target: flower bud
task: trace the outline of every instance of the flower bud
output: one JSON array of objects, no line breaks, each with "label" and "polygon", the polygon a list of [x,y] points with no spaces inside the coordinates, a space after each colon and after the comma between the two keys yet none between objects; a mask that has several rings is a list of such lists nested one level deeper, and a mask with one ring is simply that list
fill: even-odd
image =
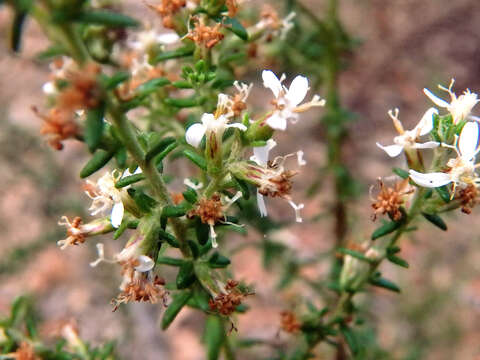
[{"label": "flower bud", "polygon": [[350,255],[345,255],[344,262],[340,276],[340,287],[347,291],[356,291],[360,289],[368,278],[370,271],[370,265],[366,261],[358,259]]}]

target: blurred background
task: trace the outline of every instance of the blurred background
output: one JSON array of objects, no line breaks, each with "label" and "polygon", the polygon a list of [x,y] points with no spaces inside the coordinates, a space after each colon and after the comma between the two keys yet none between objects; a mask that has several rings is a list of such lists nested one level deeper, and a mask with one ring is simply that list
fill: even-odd
[{"label": "blurred background", "polygon": [[[116,295],[119,274],[106,264],[92,270],[88,264],[96,257],[93,243],[60,251],[55,243],[66,234],[56,223],[62,214],[87,216],[88,199],[83,193],[78,175],[87,155],[83,145],[70,141],[62,152],[54,152],[39,135],[41,121],[31,112],[31,106],[43,104],[42,86],[48,78],[48,65],[34,61],[35,55],[47,46],[47,41],[33,22],[28,23],[21,53],[17,56],[8,51],[9,11],[0,8],[0,164],[2,183],[0,190],[0,314],[7,312],[14,297],[27,293],[35,297],[42,318],[48,323],[71,318],[77,319],[82,337],[97,344],[115,338],[123,359],[146,359],[201,360],[204,355],[198,334],[202,332],[202,315],[184,309],[168,332],[160,332],[158,322],[162,307],[145,304],[129,304],[113,314],[109,302]],[[351,65],[339,77],[343,105],[355,114],[346,143],[345,159],[354,177],[362,186],[360,195],[351,207],[351,236],[366,238],[375,226],[370,219],[371,210],[368,189],[377,177],[390,175],[392,166],[402,166],[402,158],[393,160],[375,146],[375,142],[389,143],[395,133],[386,112],[397,106],[406,129],[413,127],[431,104],[421,91],[424,86],[435,91],[437,83],[447,85],[454,76],[457,94],[467,88],[480,92],[480,5],[477,0],[343,0],[340,6],[340,16],[348,32],[360,41],[358,47],[349,60]],[[443,233],[426,222],[414,236],[402,240],[402,256],[410,262],[409,270],[383,263],[382,270],[403,289],[401,295],[373,289],[371,296],[358,296],[358,303],[367,309],[379,346],[391,354],[384,359],[480,359],[480,253],[478,208],[470,215],[458,213],[447,220],[450,229]],[[280,137],[278,154],[304,149],[309,166],[296,178],[294,199],[305,203],[305,218],[315,219],[280,231],[274,236],[306,257],[313,251],[327,251],[332,247],[330,214],[328,208],[331,184],[327,178],[316,196],[307,196],[306,191],[325,163],[324,135],[319,125],[320,111],[305,117]],[[295,284],[280,295],[275,293],[278,277],[263,269],[261,255],[250,245],[262,237],[261,233],[252,232],[247,236],[230,240],[238,248],[233,260],[237,278],[256,285],[256,295],[246,300],[251,310],[237,319],[238,336],[258,337],[273,343],[287,335],[279,333],[281,311],[289,308],[310,290],[302,284]],[[249,101],[261,105],[263,90],[259,80],[262,67],[242,75],[242,81],[254,81],[256,88]],[[290,211],[283,202],[270,201],[271,217],[280,220],[290,217]],[[141,1],[127,0],[127,12],[155,20]],[[326,274],[328,262],[320,263],[302,273],[306,280],[317,280]],[[242,352],[244,360],[269,355],[270,349],[267,345]],[[286,71],[289,79],[302,72],[302,68],[288,69],[280,61],[267,64],[278,72]],[[323,0],[303,0],[304,4],[320,16],[324,10]],[[318,359],[329,358],[329,349],[319,348]],[[120,248],[121,244],[110,242],[107,253]]]}]

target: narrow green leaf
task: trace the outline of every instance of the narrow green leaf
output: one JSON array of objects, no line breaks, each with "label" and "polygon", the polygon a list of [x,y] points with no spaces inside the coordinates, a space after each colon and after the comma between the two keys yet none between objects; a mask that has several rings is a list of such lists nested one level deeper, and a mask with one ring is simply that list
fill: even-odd
[{"label": "narrow green leaf", "polygon": [[182,89],[189,89],[193,88],[193,86],[189,81],[185,81],[184,80],[180,81],[176,81],[171,84],[177,88]]},{"label": "narrow green leaf", "polygon": [[91,152],[94,152],[98,147],[102,139],[104,127],[105,122],[104,121],[105,108],[104,104],[102,104],[95,108],[88,110],[87,115],[85,126],[85,133],[84,131],[85,142]]},{"label": "narrow green leaf", "polygon": [[451,199],[451,197],[448,186],[446,185],[444,186],[435,188],[435,189],[441,198],[445,203],[449,203]]},{"label": "narrow green leaf", "polygon": [[11,50],[15,51],[13,52],[17,52],[20,50],[21,44],[22,34],[27,14],[28,13],[24,12],[16,11],[14,15],[11,32],[10,45]]},{"label": "narrow green leaf", "polygon": [[185,261],[180,267],[179,271],[176,278],[176,284],[178,289],[184,289],[191,285],[195,280],[196,278],[194,270],[194,265],[192,261]]},{"label": "narrow green leaf", "polygon": [[222,21],[226,28],[236,35],[241,39],[245,41],[248,41],[248,33],[246,29],[243,26],[236,18],[224,17]]},{"label": "narrow green leaf", "polygon": [[135,27],[139,25],[138,21],[126,15],[114,12],[107,11],[103,10],[98,10],[94,11],[84,12],[78,14],[73,20],[80,23],[102,25],[110,27]]},{"label": "narrow green leaf", "polygon": [[387,254],[387,259],[391,262],[395,264],[405,268],[409,268],[409,265],[407,261],[403,259],[392,254]]},{"label": "narrow green leaf", "polygon": [[136,174],[124,177],[117,181],[115,185],[116,188],[122,188],[132,184],[136,183],[145,179],[145,175],[141,173],[137,174]]},{"label": "narrow green leaf", "polygon": [[162,229],[160,229],[159,232],[159,237],[161,240],[165,240],[169,245],[175,248],[179,248],[180,245],[177,239],[171,234]]},{"label": "narrow green leaf", "polygon": [[159,264],[167,265],[177,267],[179,267],[183,265],[185,261],[182,259],[168,257],[160,256],[157,259],[156,263]]},{"label": "narrow green leaf", "polygon": [[183,196],[185,199],[187,201],[192,204],[195,204],[197,201],[197,194],[195,190],[189,187],[187,187],[187,190],[183,192]]},{"label": "narrow green leaf", "polygon": [[242,193],[242,195],[243,199],[248,200],[250,197],[250,192],[248,184],[243,180],[236,177],[233,177],[234,180],[237,187]]},{"label": "narrow green leaf", "polygon": [[118,85],[126,81],[130,78],[130,74],[127,72],[123,71],[119,71],[112,76],[105,80],[104,84],[104,88],[107,90],[111,90],[115,89]]},{"label": "narrow green leaf", "polygon": [[169,79],[163,78],[155,78],[144,83],[137,88],[136,93],[138,96],[142,97],[156,92],[160,88],[171,83]]},{"label": "narrow green leaf", "polygon": [[357,338],[357,336],[354,331],[347,326],[343,324],[342,324],[340,328],[340,332],[341,332],[350,350],[354,356],[358,354],[359,350],[359,342]]},{"label": "narrow green leaf", "polygon": [[183,57],[185,57],[193,55],[194,50],[194,46],[189,45],[176,49],[176,50],[164,52],[157,56],[154,61],[156,63],[172,59]]},{"label": "narrow green leaf", "polygon": [[393,172],[397,175],[403,179],[407,179],[409,176],[408,170],[407,172],[406,170],[399,168],[393,168]]},{"label": "narrow green leaf", "polygon": [[370,284],[375,285],[373,286],[381,287],[394,292],[400,293],[401,291],[399,287],[391,281],[384,278],[379,277],[377,278],[373,278],[369,280]]},{"label": "narrow green leaf", "polygon": [[192,253],[193,258],[196,259],[199,257],[200,253],[200,249],[198,245],[195,241],[191,240],[187,240],[187,243]]},{"label": "narrow green leaf", "polygon": [[448,230],[446,223],[444,221],[439,215],[435,214],[422,213],[422,214],[424,217],[426,219],[434,225],[441,229],[441,230],[446,231]]},{"label": "narrow green leaf", "polygon": [[194,151],[194,150],[187,149],[183,151],[184,156],[186,157],[203,170],[205,171],[207,170],[207,166],[206,161],[203,157]]},{"label": "narrow green leaf", "polygon": [[127,230],[128,226],[128,221],[122,221],[122,222],[115,232],[114,233],[113,239],[116,240]]},{"label": "narrow green leaf", "polygon": [[349,255],[363,261],[370,263],[372,262],[372,260],[366,257],[363,253],[353,250],[346,248],[339,248],[336,250],[340,253],[344,254]]},{"label": "narrow green leaf", "polygon": [[207,360],[218,360],[220,353],[222,345],[225,339],[224,328],[222,320],[220,317],[212,315],[207,317],[205,328],[205,339],[207,350]]},{"label": "narrow green leaf", "polygon": [[85,178],[91,175],[105,166],[113,156],[115,152],[108,152],[102,149],[98,149],[80,172],[80,177]]},{"label": "narrow green leaf", "polygon": [[68,55],[64,48],[58,45],[51,45],[51,46],[47,48],[47,49],[40,52],[35,55],[35,59],[38,61],[48,61],[56,57],[64,55]]},{"label": "narrow green leaf", "polygon": [[214,252],[208,261],[209,266],[212,268],[224,268],[230,265],[231,261],[226,257],[217,252]]},{"label": "narrow green leaf", "polygon": [[145,160],[149,161],[166,149],[168,146],[176,142],[176,139],[172,137],[167,137],[162,139],[153,145],[149,150],[146,155]]},{"label": "narrow green leaf", "polygon": [[146,194],[142,191],[138,189],[129,188],[127,191],[128,193],[133,199],[141,211],[149,213],[157,204],[157,201],[151,197]]},{"label": "narrow green leaf", "polygon": [[371,237],[372,241],[391,233],[400,227],[402,223],[400,222],[391,221],[386,223],[380,227],[378,228],[372,233]]},{"label": "narrow green leaf", "polygon": [[189,98],[166,98],[164,101],[166,104],[175,107],[182,108],[186,108],[198,106],[204,103],[204,98],[192,97]]},{"label": "narrow green leaf", "polygon": [[166,330],[174,320],[178,314],[192,296],[192,291],[183,291],[175,296],[173,300],[165,311],[162,320],[161,324],[162,330]]},{"label": "narrow green leaf", "polygon": [[164,207],[162,211],[162,217],[181,217],[185,215],[186,213],[186,208],[182,206],[181,206],[168,205]]},{"label": "narrow green leaf", "polygon": [[204,245],[208,242],[209,238],[210,230],[208,225],[201,222],[200,218],[197,217],[195,220],[196,221],[195,226],[195,232],[197,237],[197,241],[202,245]]}]

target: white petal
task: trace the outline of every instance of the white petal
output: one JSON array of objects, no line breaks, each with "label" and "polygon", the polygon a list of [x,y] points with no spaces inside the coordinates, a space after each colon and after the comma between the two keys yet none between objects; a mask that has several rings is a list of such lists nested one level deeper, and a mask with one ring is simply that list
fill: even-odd
[{"label": "white petal", "polygon": [[46,83],[42,86],[42,91],[47,95],[52,95],[57,93],[59,91],[54,83],[54,82],[51,81]]},{"label": "white petal", "polygon": [[290,105],[294,107],[301,103],[304,100],[309,88],[309,84],[307,78],[303,76],[297,76],[292,82],[288,91],[286,97],[290,103]]},{"label": "white petal", "polygon": [[114,228],[118,228],[120,225],[122,221],[124,213],[124,206],[122,202],[119,202],[115,203],[112,209],[111,216],[111,223]]},{"label": "white petal", "polygon": [[415,133],[419,130],[419,136],[423,136],[429,133],[430,133],[433,128],[433,116],[434,114],[438,114],[438,110],[437,109],[432,107],[426,111],[419,123],[417,125],[413,130]]},{"label": "white petal", "polygon": [[161,44],[169,45],[177,43],[180,39],[180,38],[177,34],[172,32],[173,33],[168,33],[162,34],[157,37],[158,42],[163,43]]},{"label": "white petal", "polygon": [[300,222],[299,223],[303,222],[303,220],[300,214],[300,210],[304,208],[304,204],[302,204],[296,205],[293,201],[289,201],[290,206],[291,205],[295,212],[296,222]]},{"label": "white petal", "polygon": [[277,144],[273,139],[269,139],[266,145],[264,146],[258,147],[254,147],[253,150],[254,156],[250,159],[260,165],[267,165],[269,157],[269,153]]},{"label": "white petal", "polygon": [[282,130],[282,131],[286,130],[287,124],[287,120],[276,112],[273,114],[267,119],[266,123],[273,129],[278,130]]},{"label": "white petal", "polygon": [[421,186],[431,188],[440,187],[449,184],[452,180],[450,175],[446,173],[441,172],[431,173],[420,173],[413,170],[409,170],[410,178],[416,183]]},{"label": "white petal", "polygon": [[383,150],[391,157],[395,157],[399,155],[402,151],[403,150],[403,146],[399,145],[394,145],[384,146],[377,142],[376,144],[379,148]]},{"label": "white petal", "polygon": [[279,95],[282,90],[282,87],[281,82],[274,73],[270,70],[263,70],[262,75],[263,83],[264,87],[269,88],[273,93],[277,99]]},{"label": "white petal", "polygon": [[413,147],[413,148],[420,149],[432,149],[437,147],[441,144],[440,143],[432,141],[428,141],[430,142],[420,143],[415,143]]},{"label": "white petal", "polygon": [[246,131],[247,129],[248,128],[244,125],[239,123],[232,123],[234,124],[229,124],[225,126],[228,128],[236,128],[242,131]]},{"label": "white petal", "polygon": [[471,160],[475,155],[477,148],[479,133],[478,122],[467,122],[464,126],[461,132],[458,145],[460,153],[463,158],[467,160]]},{"label": "white petal", "polygon": [[444,100],[440,98],[435,95],[429,90],[425,88],[424,87],[423,91],[426,96],[429,97],[430,100],[438,106],[444,108],[449,108],[450,106],[450,104]]},{"label": "white petal", "polygon": [[151,270],[154,267],[155,263],[151,258],[145,255],[139,255],[137,259],[139,263],[134,269],[140,272],[147,272]]},{"label": "white petal", "polygon": [[267,210],[265,203],[265,201],[263,195],[258,192],[258,189],[257,192],[257,204],[261,217],[264,217],[268,215]]},{"label": "white petal", "polygon": [[185,136],[187,143],[191,145],[191,146],[198,147],[206,131],[206,129],[205,125],[198,123],[191,125],[187,130]]}]

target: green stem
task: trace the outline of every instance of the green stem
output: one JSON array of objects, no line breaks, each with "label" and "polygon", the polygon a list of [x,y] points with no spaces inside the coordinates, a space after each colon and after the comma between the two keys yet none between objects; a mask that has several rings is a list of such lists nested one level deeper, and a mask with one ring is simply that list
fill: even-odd
[{"label": "green stem", "polygon": [[[153,162],[149,162],[145,161],[145,153],[139,143],[134,130],[124,114],[120,111],[113,100],[109,98],[108,105],[108,109],[114,123],[117,127],[123,143],[135,161],[138,165],[149,182],[153,192],[162,207],[173,204],[171,200],[165,183],[161,175],[158,171]],[[181,221],[176,218],[170,218],[171,225],[180,244],[180,250],[185,257],[191,257],[191,253],[186,241],[186,231]]]}]

